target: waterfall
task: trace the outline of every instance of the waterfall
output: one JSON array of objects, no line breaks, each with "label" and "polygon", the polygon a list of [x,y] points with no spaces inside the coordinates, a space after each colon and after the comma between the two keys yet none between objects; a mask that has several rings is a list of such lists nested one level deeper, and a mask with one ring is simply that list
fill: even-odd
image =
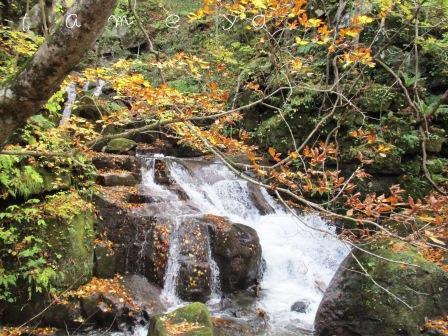
[{"label": "waterfall", "polygon": [[180,258],[180,240],[179,229],[180,221],[176,220],[172,228],[172,231],[170,237],[170,248],[169,252],[168,259],[164,281],[164,285],[163,290],[161,294],[161,299],[169,305],[173,306],[177,306],[180,302],[176,292],[176,286],[177,278],[180,266],[179,260]]},{"label": "waterfall", "polygon": [[[151,194],[172,198],[170,215],[177,217],[210,214],[226,217],[232,222],[244,224],[251,227],[257,231],[262,249],[262,254],[266,264],[261,284],[261,295],[256,304],[268,314],[271,327],[280,335],[286,335],[288,331],[298,328],[312,329],[315,315],[323,295],[324,287],[328,285],[338,266],[348,253],[348,248],[334,236],[335,229],[316,214],[299,215],[299,219],[279,205],[266,191],[262,191],[262,197],[273,209],[273,213],[262,215],[251,198],[247,182],[238,178],[226,167],[218,162],[207,162],[193,159],[159,158],[166,161],[169,178],[188,195],[189,208],[176,201],[180,198],[166,187],[157,183],[154,178],[154,159],[149,160],[144,172],[144,184],[151,190]],[[176,280],[178,271],[179,245],[177,232],[180,221],[176,220],[176,226],[171,233],[171,243],[163,293],[164,299],[179,304],[176,294]],[[220,296],[219,286],[219,270],[212,257],[210,246],[208,256],[211,267],[212,287],[212,297],[216,298]],[[301,313],[291,311],[291,306],[298,301],[306,302],[308,309]],[[326,231],[333,234],[326,234],[318,230]]]}]

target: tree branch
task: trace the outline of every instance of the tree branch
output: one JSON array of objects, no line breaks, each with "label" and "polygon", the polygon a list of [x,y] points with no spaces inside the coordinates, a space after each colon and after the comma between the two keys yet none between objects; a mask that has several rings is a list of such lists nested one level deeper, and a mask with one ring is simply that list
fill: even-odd
[{"label": "tree branch", "polygon": [[[115,6],[117,0],[79,0],[68,12],[62,21],[59,27],[44,43],[35,54],[33,58],[21,72],[13,79],[0,88],[0,148],[4,146],[10,135],[19,127],[23,125],[30,116],[37,113],[62,83],[68,73],[76,66],[98,37],[107,23],[107,19]],[[77,18],[80,27],[68,28],[65,21],[69,14],[72,19]]]}]

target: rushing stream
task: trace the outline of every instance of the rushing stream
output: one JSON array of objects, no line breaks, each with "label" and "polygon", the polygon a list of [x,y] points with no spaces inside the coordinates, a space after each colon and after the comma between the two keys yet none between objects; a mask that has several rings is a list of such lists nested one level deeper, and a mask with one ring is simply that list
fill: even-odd
[{"label": "rushing stream", "polygon": [[[160,215],[169,216],[174,224],[171,230],[169,257],[162,295],[162,299],[172,308],[183,304],[176,294],[176,281],[179,269],[179,227],[181,217],[211,214],[226,217],[232,222],[244,224],[256,230],[259,235],[265,267],[262,279],[260,295],[255,304],[269,315],[270,335],[299,335],[298,329],[312,330],[315,313],[322,298],[322,292],[328,284],[340,263],[348,252],[347,247],[333,236],[308,228],[312,227],[334,232],[333,228],[317,215],[308,215],[300,216],[300,220],[284,209],[264,190],[262,192],[265,199],[274,210],[271,214],[262,216],[249,197],[247,182],[237,178],[228,168],[218,162],[207,162],[192,159],[188,160],[165,157],[144,158],[143,185],[147,192],[169,204],[169,209],[148,206],[148,211]],[[189,196],[188,206],[180,199],[178,194],[170,190],[166,186],[156,183],[155,175],[155,160],[165,160],[170,177]],[[214,261],[209,247],[208,256],[212,271],[212,295],[209,305],[214,315],[225,315],[226,311],[220,311],[220,305],[215,303],[220,302],[221,294],[219,288],[219,270]],[[291,312],[291,307],[297,300],[309,303],[306,313]]]}]

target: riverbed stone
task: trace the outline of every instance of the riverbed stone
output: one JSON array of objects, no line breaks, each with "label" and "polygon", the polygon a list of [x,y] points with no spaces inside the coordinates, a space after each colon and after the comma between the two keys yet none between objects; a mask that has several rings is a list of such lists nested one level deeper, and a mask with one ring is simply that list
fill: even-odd
[{"label": "riverbed stone", "polygon": [[86,318],[89,318],[89,322],[98,327],[107,327],[113,330],[118,330],[122,328],[122,325],[130,325],[134,324],[134,318],[138,312],[133,306],[119,298],[118,296],[108,293],[103,293],[99,292],[80,298],[82,315]]},{"label": "riverbed stone", "polygon": [[158,316],[152,319],[148,333],[148,336],[165,336],[174,335],[174,331],[183,336],[214,336],[213,326],[208,308],[203,303],[195,302],[178,309],[168,314]]},{"label": "riverbed stone", "polygon": [[303,301],[296,301],[291,307],[291,311],[294,311],[300,313],[306,313],[309,309],[309,302]]},{"label": "riverbed stone", "polygon": [[[445,314],[448,310],[448,273],[422,257],[414,246],[404,242],[395,240],[387,240],[380,242],[374,242],[367,246],[362,247],[368,251],[386,259],[417,265],[418,267],[393,262],[359,251],[352,252],[370,276],[366,276],[354,257],[349,255],[340,266],[324,295],[316,316],[315,326],[318,336],[367,335],[371,336],[390,335],[403,335],[414,336],[420,333],[420,327],[429,319]],[[404,302],[401,302],[376,284],[381,285]]]}]

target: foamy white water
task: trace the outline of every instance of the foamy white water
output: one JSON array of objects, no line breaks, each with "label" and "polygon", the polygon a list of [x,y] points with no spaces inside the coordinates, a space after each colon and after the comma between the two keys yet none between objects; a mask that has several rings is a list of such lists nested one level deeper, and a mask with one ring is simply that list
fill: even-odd
[{"label": "foamy white water", "polygon": [[[258,302],[259,307],[268,313],[271,328],[275,334],[296,328],[312,329],[318,306],[322,298],[322,290],[330,281],[338,266],[348,253],[348,248],[333,235],[314,230],[308,227],[320,229],[334,233],[334,229],[317,215],[308,215],[297,218],[279,205],[267,192],[263,191],[264,198],[274,208],[274,213],[262,216],[251,200],[247,182],[237,178],[228,168],[221,164],[190,161],[183,162],[166,158],[171,178],[183,189],[190,198],[189,202],[203,214],[212,214],[229,218],[231,222],[245,224],[255,229],[258,233],[266,266],[261,283],[261,296]],[[150,159],[144,174],[144,183],[158,196],[177,198],[174,193],[159,185],[154,180],[154,166]],[[176,260],[169,260],[163,294],[174,303],[179,303],[175,299]],[[297,301],[305,301],[309,303],[309,309],[304,313],[291,312],[290,308]],[[215,278],[220,277],[215,262],[211,259],[212,273]],[[170,252],[170,258],[176,258],[176,244],[174,239]],[[181,215],[182,209],[172,209],[174,214]],[[215,287],[214,293],[215,299],[219,292]],[[175,201],[172,206],[177,206]]]}]

